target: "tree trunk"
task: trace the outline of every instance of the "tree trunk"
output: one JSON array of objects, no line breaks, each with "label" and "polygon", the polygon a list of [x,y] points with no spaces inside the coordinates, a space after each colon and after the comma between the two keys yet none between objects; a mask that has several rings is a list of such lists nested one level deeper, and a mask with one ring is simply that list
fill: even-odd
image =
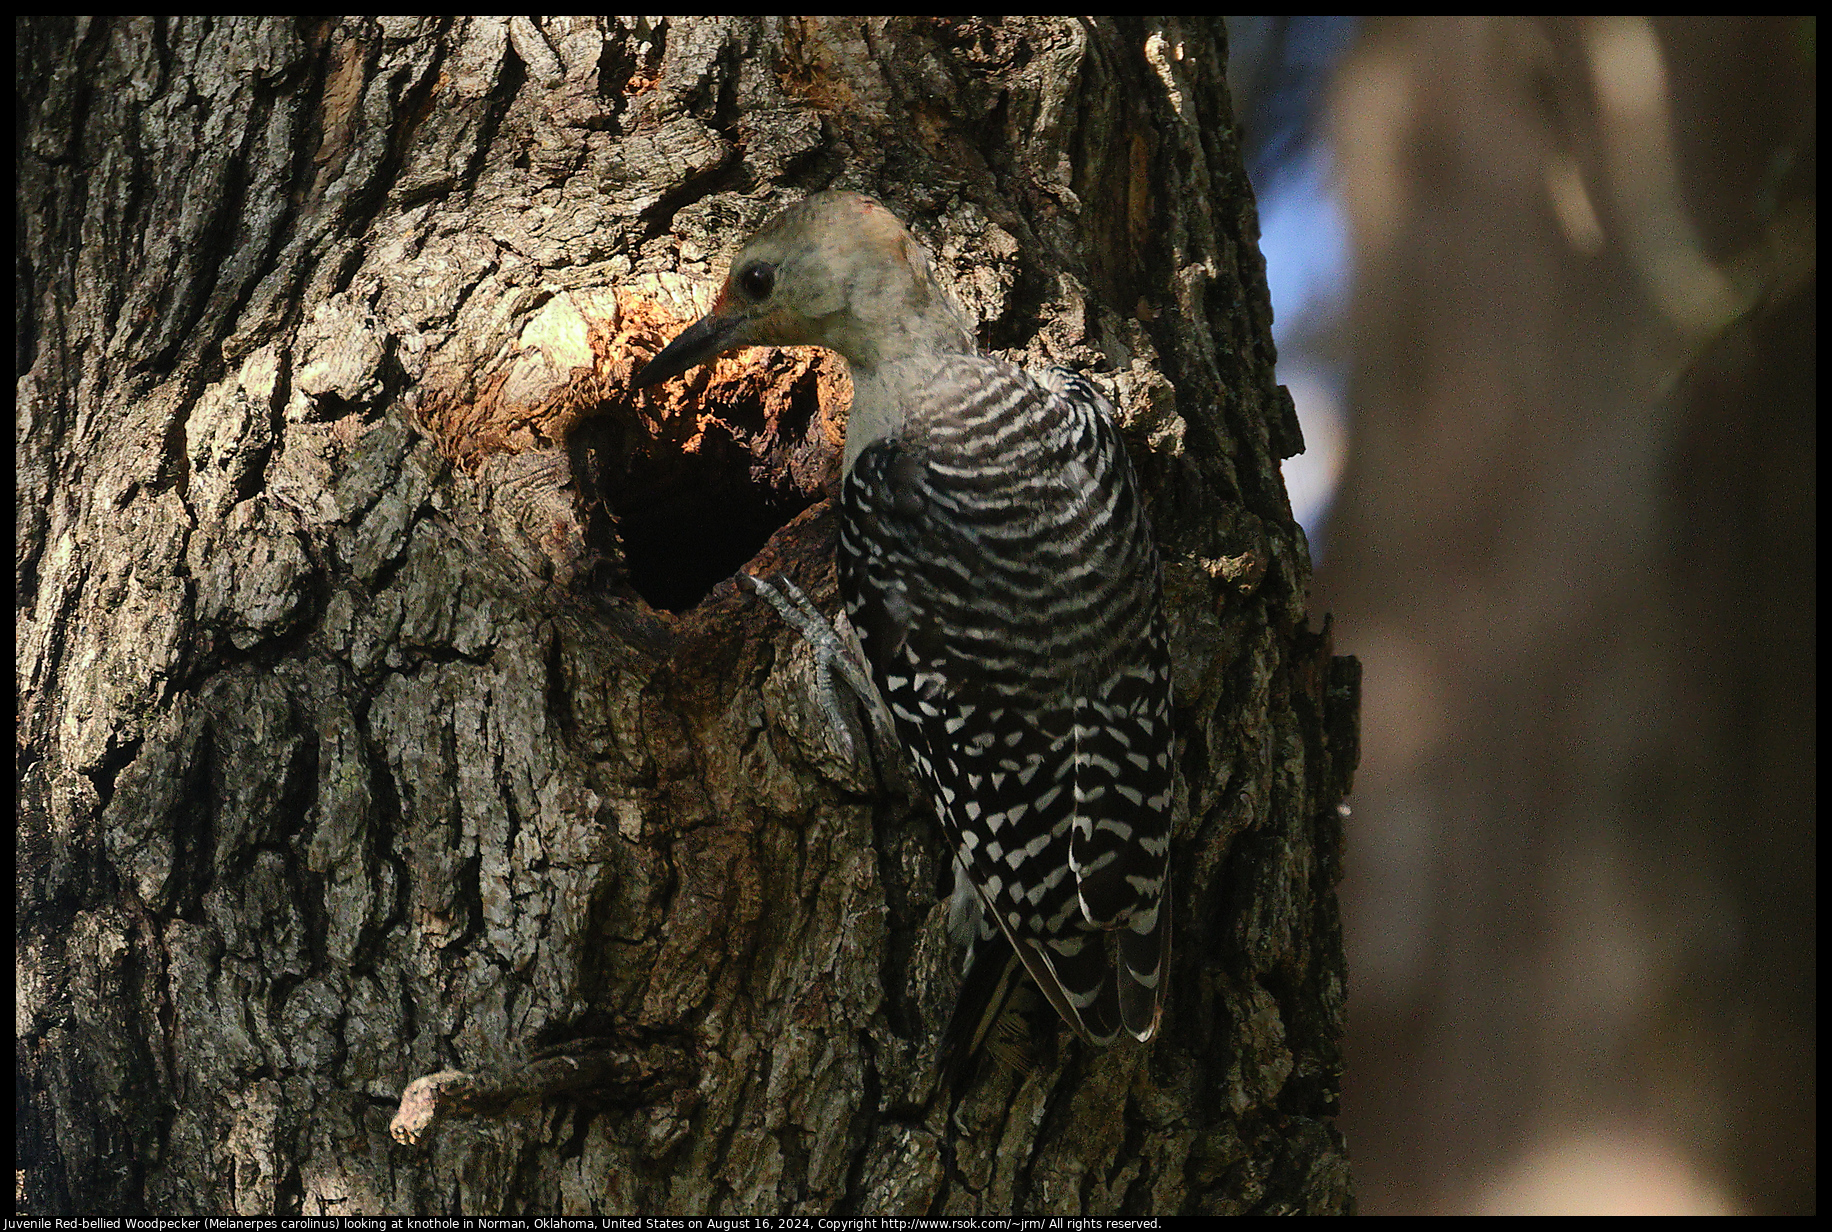
[{"label": "tree trunk", "polygon": [[[1344,980],[1336,906],[1342,798],[1355,762],[1357,674],[1307,627],[1308,552],[1285,501],[1277,461],[1300,446],[1288,399],[1273,384],[1267,291],[1223,84],[1221,24],[823,19],[123,20],[29,19],[19,30],[19,1188],[32,1213],[900,1213],[1344,1210],[1351,1192],[1335,1111]],[[784,571],[834,611],[832,480],[846,399],[842,368],[814,352],[746,352],[669,400],[631,395],[628,374],[704,302],[741,236],[782,205],[820,187],[859,187],[911,222],[994,350],[1092,370],[1121,409],[1165,554],[1182,735],[1173,980],[1164,1030],[1150,1048],[1083,1049],[1042,1010],[953,1103],[929,1072],[957,979],[944,928],[949,855],[931,813],[887,759],[843,759],[824,726],[807,649],[734,575]],[[444,1116],[389,1125],[408,1079],[446,1071]]]}]

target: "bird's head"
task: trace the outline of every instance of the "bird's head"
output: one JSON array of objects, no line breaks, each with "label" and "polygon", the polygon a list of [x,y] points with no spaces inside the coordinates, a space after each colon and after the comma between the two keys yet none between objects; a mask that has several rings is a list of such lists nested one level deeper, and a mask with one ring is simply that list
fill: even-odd
[{"label": "bird's head", "polygon": [[651,386],[741,346],[819,344],[840,353],[856,370],[925,351],[971,351],[973,340],[958,312],[935,280],[927,253],[895,216],[874,200],[853,192],[829,191],[812,196],[780,212],[747,241],[735,258],[711,311],[680,334],[636,376],[636,388]]}]

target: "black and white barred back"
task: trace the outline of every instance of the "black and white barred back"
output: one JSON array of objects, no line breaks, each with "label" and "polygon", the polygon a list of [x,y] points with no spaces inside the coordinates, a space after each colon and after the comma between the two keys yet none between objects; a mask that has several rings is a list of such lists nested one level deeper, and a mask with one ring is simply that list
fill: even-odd
[{"label": "black and white barred back", "polygon": [[900,431],[863,449],[843,483],[839,567],[842,595],[902,744],[983,904],[982,937],[996,940],[992,919],[1055,1007],[1084,1039],[1107,1044],[1122,1030],[1150,1039],[1163,1001],[1169,929],[1166,883],[1172,792],[1171,686],[1158,559],[1129,461],[1105,400],[1083,377],[1056,369],[1041,378],[998,359],[963,354],[934,357]]}]

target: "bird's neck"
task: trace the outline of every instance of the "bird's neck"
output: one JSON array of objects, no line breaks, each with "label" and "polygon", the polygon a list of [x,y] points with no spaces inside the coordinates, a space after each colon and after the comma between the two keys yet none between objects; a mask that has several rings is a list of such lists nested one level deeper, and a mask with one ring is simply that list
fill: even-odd
[{"label": "bird's neck", "polygon": [[849,361],[853,386],[853,398],[847,427],[842,474],[849,472],[859,455],[873,443],[901,432],[912,418],[919,417],[928,410],[925,393],[935,388],[944,367],[964,354],[973,354],[969,348],[945,349],[931,348],[873,362]]}]

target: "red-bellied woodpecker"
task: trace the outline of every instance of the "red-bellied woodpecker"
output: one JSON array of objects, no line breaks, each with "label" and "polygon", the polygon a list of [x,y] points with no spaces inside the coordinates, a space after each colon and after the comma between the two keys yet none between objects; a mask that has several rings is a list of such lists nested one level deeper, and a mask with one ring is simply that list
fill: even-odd
[{"label": "red-bellied woodpecker", "polygon": [[[846,433],[838,564],[843,601],[904,752],[934,805],[981,912],[966,976],[1002,935],[1057,1010],[1085,1040],[1151,1039],[1163,1007],[1169,944],[1167,873],[1173,780],[1170,671],[1158,559],[1134,475],[1105,398],[1083,377],[1057,369],[1038,375],[978,352],[971,332],[934,277],[927,254],[893,214],[860,194],[825,191],[779,213],[742,247],[710,313],[685,330],[639,374],[637,386],[649,386],[740,346],[816,343],[840,353],[851,369],[854,397]],[[964,993],[947,1038],[984,1033]]]}]

